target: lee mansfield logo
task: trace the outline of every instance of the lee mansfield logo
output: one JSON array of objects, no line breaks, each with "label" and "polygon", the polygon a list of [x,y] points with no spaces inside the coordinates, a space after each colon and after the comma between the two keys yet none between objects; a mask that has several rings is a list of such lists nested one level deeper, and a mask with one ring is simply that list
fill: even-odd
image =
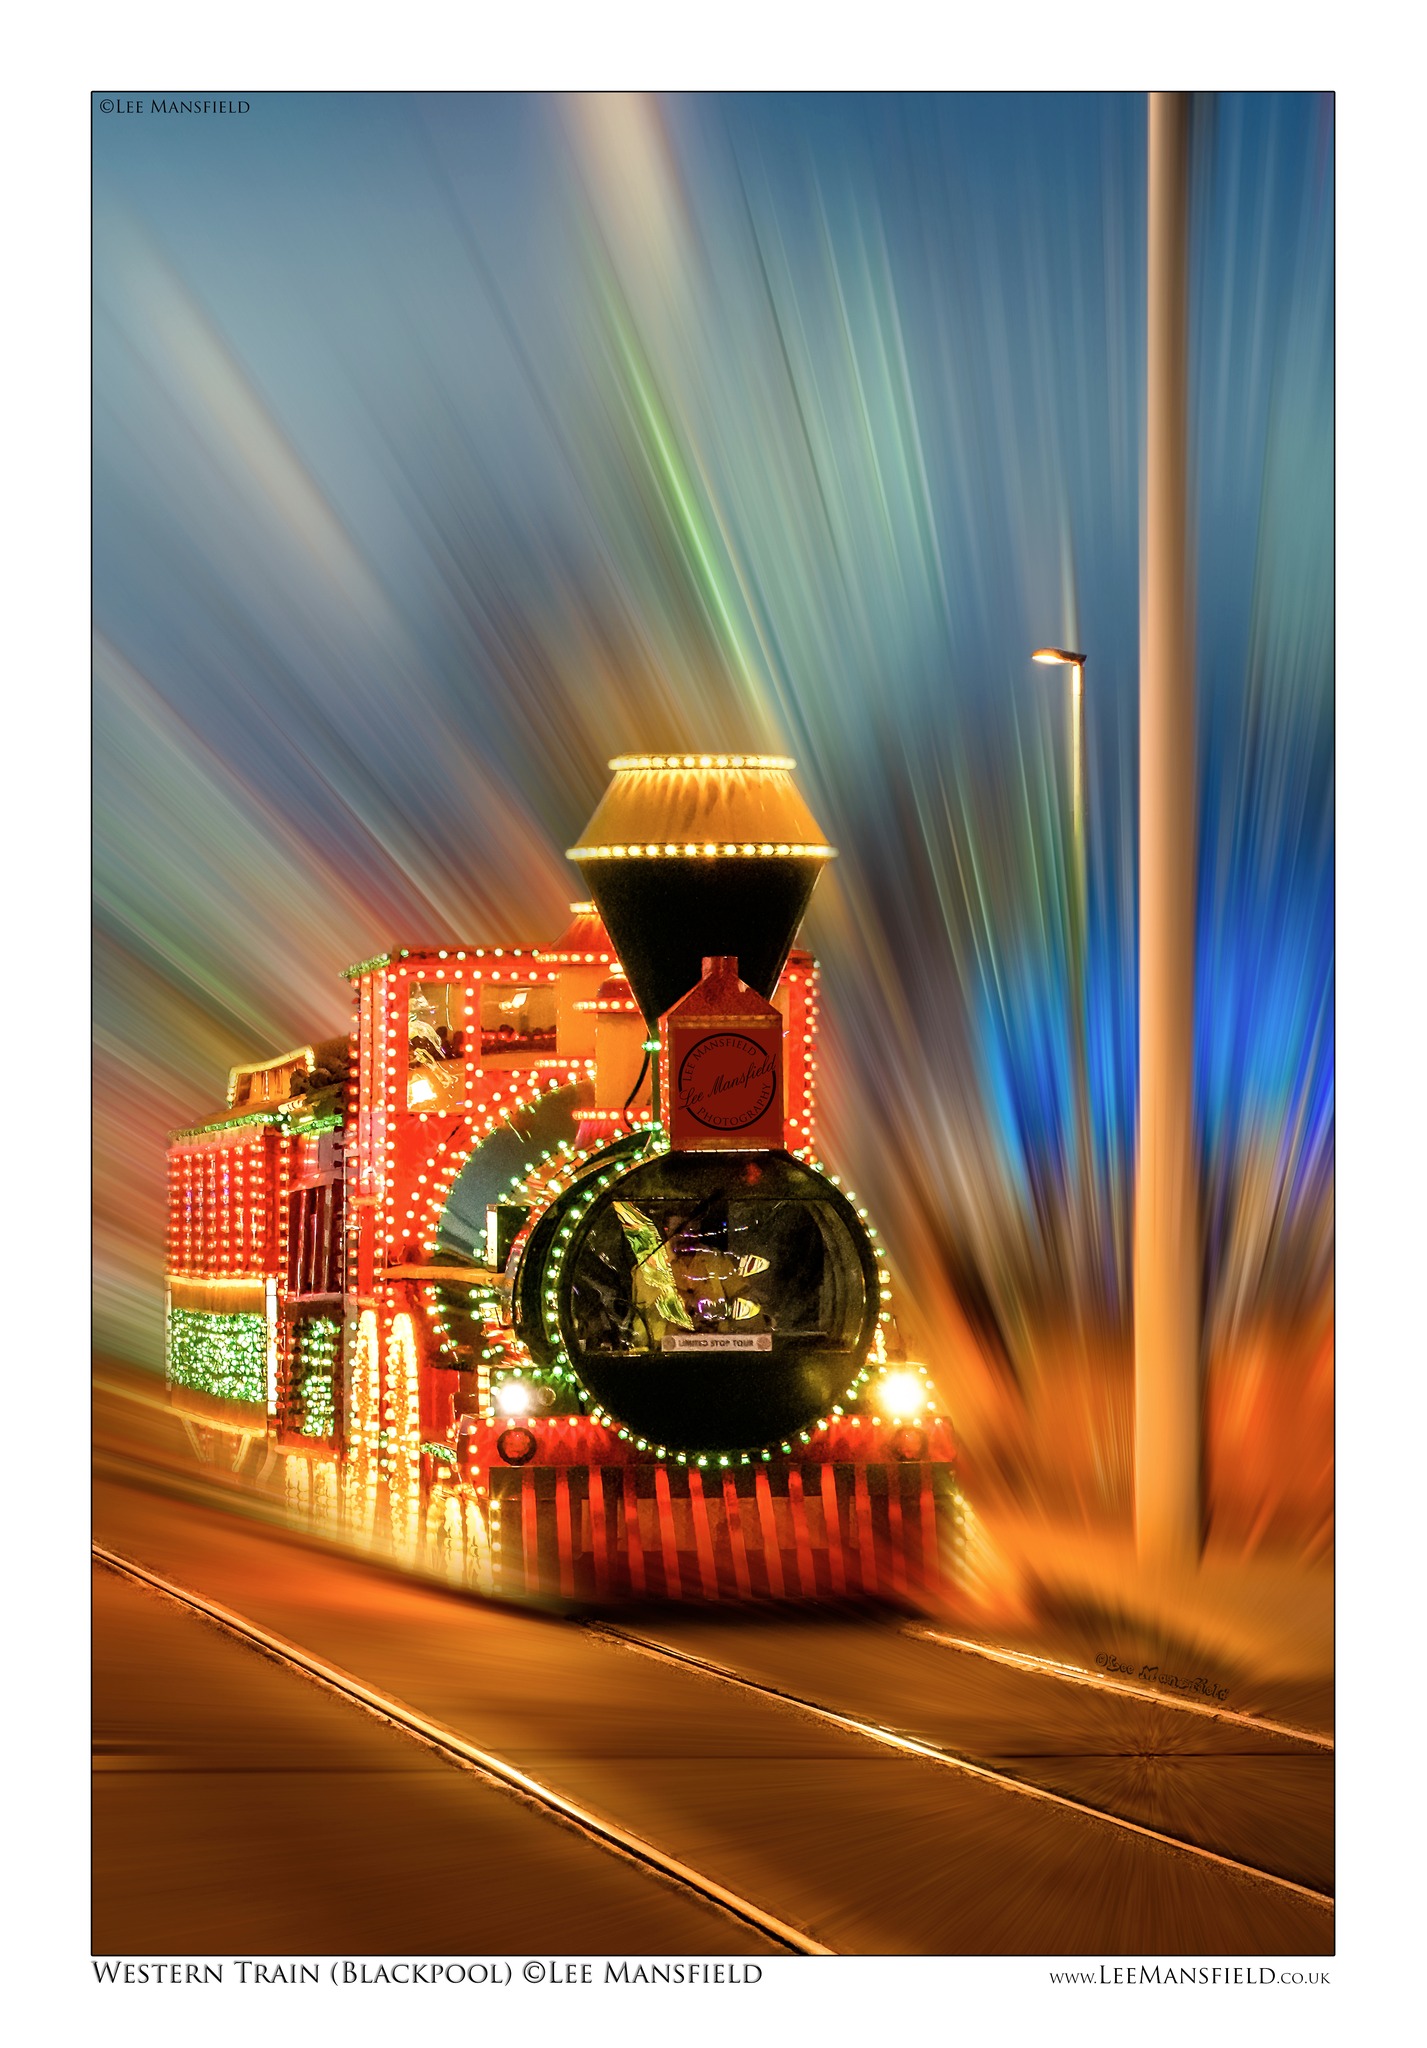
[{"label": "lee mansfield logo", "polygon": [[246,114],[251,108],[250,100],[233,98],[165,98],[106,96],[98,100],[99,110],[104,113],[131,114]]},{"label": "lee mansfield logo", "polygon": [[1122,1662],[1112,1654],[1101,1652],[1096,1655],[1096,1665],[1111,1674],[1220,1702],[1228,1700],[1228,1689],[1216,1686],[1203,1677],[1188,1679],[1162,1672],[1159,1666],[1151,1664],[1142,1665],[1139,1669]]}]

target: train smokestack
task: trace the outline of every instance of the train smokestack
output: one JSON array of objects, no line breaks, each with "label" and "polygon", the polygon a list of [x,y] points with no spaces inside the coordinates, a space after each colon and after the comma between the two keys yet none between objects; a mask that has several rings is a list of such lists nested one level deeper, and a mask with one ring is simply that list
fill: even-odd
[{"label": "train smokestack", "polygon": [[651,1032],[661,1016],[699,981],[706,955],[737,956],[741,980],[770,999],[823,863],[835,855],[792,782],[790,758],[748,755],[675,754],[619,757],[609,763],[615,777],[570,858],[578,864]]}]

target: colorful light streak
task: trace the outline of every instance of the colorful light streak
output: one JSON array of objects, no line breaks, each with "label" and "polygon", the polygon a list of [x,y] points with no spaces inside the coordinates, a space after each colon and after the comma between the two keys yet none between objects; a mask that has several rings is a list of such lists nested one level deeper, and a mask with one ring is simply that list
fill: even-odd
[{"label": "colorful light streak", "polygon": [[[96,514],[100,1345],[151,1361],[159,1349],[162,1131],[206,1116],[232,1063],[347,1026],[334,963],[361,956],[356,1000],[395,963],[373,947],[421,933],[459,960],[501,955],[470,944],[564,928],[572,845],[621,747],[662,760],[701,747],[795,755],[811,808],[837,847],[808,923],[826,985],[819,1147],[845,1164],[879,1215],[928,1356],[959,1332],[952,1412],[1005,1397],[1047,1327],[1067,1320],[1124,1337],[1135,1085],[1134,871],[1144,103],[1129,96],[388,100],[379,132],[356,101],[267,96],[261,160],[139,123],[96,129]],[[1332,1281],[1332,136],[1327,102],[1292,95],[1221,99],[1201,141],[1194,285],[1201,753],[1198,1067],[1210,1339],[1315,1313]],[[1050,637],[1090,649],[1085,724],[1090,1160],[1078,1157],[1070,1053],[1072,827],[1064,719],[1026,661]],[[368,1186],[386,1152],[380,1105],[359,1147]],[[609,171],[632,147],[651,175],[636,192]],[[240,1268],[247,1247],[236,1180],[228,1255]]]}]

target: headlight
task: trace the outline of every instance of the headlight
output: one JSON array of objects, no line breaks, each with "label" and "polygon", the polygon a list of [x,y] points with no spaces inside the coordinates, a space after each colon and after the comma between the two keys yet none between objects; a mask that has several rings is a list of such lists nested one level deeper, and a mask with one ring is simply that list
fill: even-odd
[{"label": "headlight", "polygon": [[895,1372],[884,1375],[875,1383],[872,1392],[876,1404],[884,1415],[895,1418],[908,1417],[922,1412],[928,1404],[928,1386],[921,1376],[910,1372]]},{"label": "headlight", "polygon": [[510,1379],[501,1383],[495,1390],[495,1403],[502,1414],[509,1416],[522,1416],[529,1412],[534,1403],[536,1389],[532,1384],[520,1379]]}]

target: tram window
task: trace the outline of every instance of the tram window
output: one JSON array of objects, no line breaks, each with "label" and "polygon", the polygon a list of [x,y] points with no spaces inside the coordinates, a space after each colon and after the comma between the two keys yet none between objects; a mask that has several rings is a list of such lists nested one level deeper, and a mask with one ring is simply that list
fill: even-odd
[{"label": "tram window", "polygon": [[486,982],[481,987],[481,1052],[483,1057],[511,1054],[555,1054],[557,1008],[555,988],[549,984],[524,986]]},{"label": "tram window", "polygon": [[240,1071],[235,1070],[233,1086],[233,1107],[240,1108],[253,1103],[264,1103],[285,1100],[290,1096],[293,1075],[305,1071],[305,1059],[299,1055],[284,1061]]},{"label": "tram window", "polygon": [[655,1199],[639,1206],[615,1200],[587,1239],[573,1278],[572,1303],[580,1344],[590,1354],[677,1349],[677,1333],[727,1334],[851,1347],[861,1325],[866,1297],[860,1261],[846,1225],[831,1205],[814,1200],[746,1201],[731,1189],[707,1200],[691,1213],[687,1204]]},{"label": "tram window", "polygon": [[408,1002],[408,1034],[412,1064],[428,1064],[463,1056],[465,1049],[465,1013],[463,990],[453,982],[438,981],[413,983]]}]

